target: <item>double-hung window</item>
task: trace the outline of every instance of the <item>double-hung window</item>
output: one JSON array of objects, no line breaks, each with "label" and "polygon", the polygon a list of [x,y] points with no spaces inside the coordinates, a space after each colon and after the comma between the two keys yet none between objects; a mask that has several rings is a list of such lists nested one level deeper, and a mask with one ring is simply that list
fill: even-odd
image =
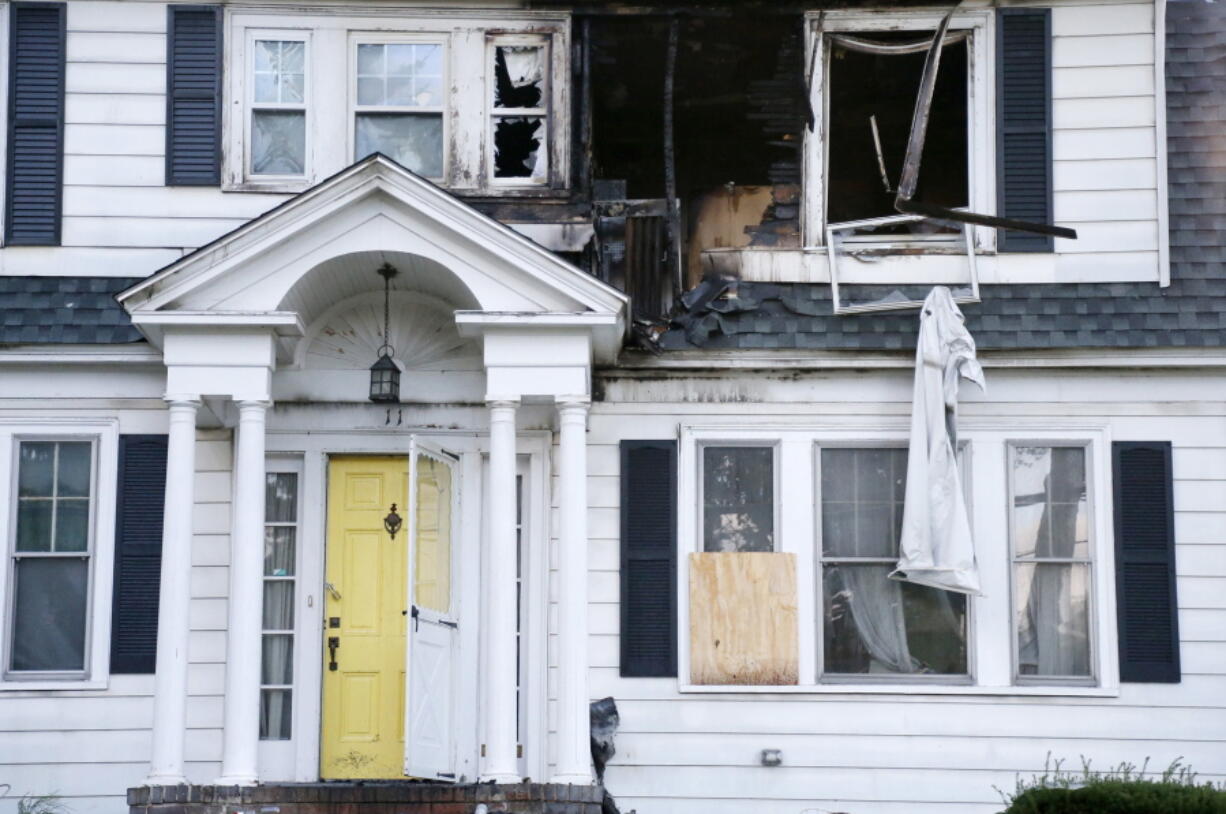
[{"label": "double-hung window", "polygon": [[549,177],[548,146],[549,142],[548,79],[550,61],[547,38],[497,36],[491,38],[489,51],[492,64],[487,73],[493,80],[490,84],[490,164],[494,181],[501,184],[544,183]]},{"label": "double-hung window", "polygon": [[445,114],[446,108],[445,45],[437,41],[397,41],[383,42],[358,41],[355,46],[354,83],[354,161],[379,152],[421,175],[435,180],[444,176]]},{"label": "double-hung window", "polygon": [[1009,447],[1010,498],[1015,666],[1018,681],[1051,680],[1087,681],[1092,678],[1092,547],[1086,446],[1029,445],[1016,442]]},{"label": "double-hung window", "polygon": [[95,441],[82,439],[62,440],[23,439],[15,441],[17,458],[11,527],[9,633],[5,672],[9,677],[86,678],[89,667],[89,624],[94,553]]},{"label": "double-hung window", "polygon": [[251,61],[250,72],[249,175],[270,178],[296,178],[306,176],[308,169],[308,43],[306,38],[277,33],[261,34],[251,36],[249,51]]},{"label": "double-hung window", "polygon": [[819,452],[820,482],[820,547],[822,614],[820,662],[823,676],[853,675],[952,676],[967,675],[967,596],[888,578],[898,559],[906,486],[907,449],[822,447]]}]

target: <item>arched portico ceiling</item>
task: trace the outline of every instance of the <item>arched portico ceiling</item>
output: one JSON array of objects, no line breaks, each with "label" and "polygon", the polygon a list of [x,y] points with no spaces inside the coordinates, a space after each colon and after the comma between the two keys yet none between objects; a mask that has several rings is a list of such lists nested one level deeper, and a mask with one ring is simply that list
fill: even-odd
[{"label": "arched portico ceiling", "polygon": [[186,318],[207,325],[210,316],[286,314],[285,310],[311,306],[297,286],[317,271],[383,256],[413,257],[405,272],[423,291],[455,303],[457,309],[504,314],[568,314],[614,318],[619,336],[625,325],[625,296],[381,155],[369,157],[167,267],[118,296],[136,324],[157,343],[161,326]]}]

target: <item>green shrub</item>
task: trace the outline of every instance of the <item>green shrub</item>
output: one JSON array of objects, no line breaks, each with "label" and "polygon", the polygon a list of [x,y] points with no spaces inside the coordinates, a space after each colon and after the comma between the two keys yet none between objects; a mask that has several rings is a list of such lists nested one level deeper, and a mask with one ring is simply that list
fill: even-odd
[{"label": "green shrub", "polygon": [[1210,783],[1197,784],[1195,773],[1177,759],[1162,773],[1146,774],[1147,761],[1138,768],[1135,764],[1123,763],[1104,772],[1092,769],[1089,761],[1083,759],[1081,772],[1064,771],[1061,761],[1051,762],[1050,753],[1043,773],[1026,780],[1019,779],[1013,794],[1004,796],[1007,808],[1003,814],[1226,814],[1226,789]]},{"label": "green shrub", "polygon": [[1150,780],[1101,780],[1079,788],[1037,787],[1028,789],[1013,799],[1005,814],[1226,814],[1226,792],[1211,785],[1183,785]]}]

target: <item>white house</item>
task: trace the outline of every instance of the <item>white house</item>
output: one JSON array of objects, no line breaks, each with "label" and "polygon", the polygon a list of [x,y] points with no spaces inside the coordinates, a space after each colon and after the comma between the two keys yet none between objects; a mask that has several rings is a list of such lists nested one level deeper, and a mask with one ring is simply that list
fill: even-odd
[{"label": "white house", "polygon": [[[1190,765],[1205,779],[1226,780],[1226,255],[1225,14],[1202,0],[965,1],[955,8],[909,4],[516,2],[35,0],[7,3],[0,34],[5,152],[0,261],[0,497],[0,812],[24,795],[55,795],[75,814],[325,813],[598,812],[606,788],[622,811],[898,814],[999,811],[999,789],[1055,760]],[[973,596],[886,579],[899,555],[919,303],[934,284],[954,290],[986,371],[987,391],[963,388],[956,447],[982,592]],[[616,755],[592,766],[588,703],[608,696],[617,703]],[[926,132],[912,125],[917,96],[930,111]]]}]

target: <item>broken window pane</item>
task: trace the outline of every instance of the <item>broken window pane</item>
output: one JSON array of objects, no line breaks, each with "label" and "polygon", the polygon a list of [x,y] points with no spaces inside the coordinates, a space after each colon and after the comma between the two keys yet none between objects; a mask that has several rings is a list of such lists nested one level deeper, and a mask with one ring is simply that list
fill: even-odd
[{"label": "broken window pane", "polygon": [[543,104],[544,74],[544,60],[545,50],[543,46],[532,45],[528,46],[497,46],[495,52],[494,107],[499,108],[540,108]]},{"label": "broken window pane", "polygon": [[303,175],[305,166],[305,111],[281,111],[259,110],[252,113],[252,147],[251,170],[254,175]]},{"label": "broken window pane", "polygon": [[769,552],[774,550],[774,449],[770,447],[733,446],[725,447],[703,447],[703,502],[704,550],[708,552]]},{"label": "broken window pane", "polygon": [[499,117],[494,119],[494,158],[496,178],[530,178],[536,180],[543,179],[546,175],[544,141],[544,117]]},{"label": "broken window pane", "polygon": [[259,103],[302,103],[304,99],[304,66],[305,44],[300,41],[272,41],[260,40],[255,43],[254,88],[254,102]]},{"label": "broken window pane", "polygon": [[[901,54],[866,53],[835,42],[829,48],[827,220],[834,223],[896,215],[894,202],[927,51]],[[915,200],[950,207],[968,206],[968,40],[964,39],[944,46],[921,162],[922,170]],[[895,224],[878,232],[897,234],[951,234],[959,230],[929,221]],[[858,39],[891,44],[933,36],[927,32],[875,32]]]},{"label": "broken window pane", "polygon": [[443,123],[441,114],[359,114],[356,119],[355,160],[359,160],[375,152],[381,152],[404,166],[425,177],[440,178],[443,174]]}]

